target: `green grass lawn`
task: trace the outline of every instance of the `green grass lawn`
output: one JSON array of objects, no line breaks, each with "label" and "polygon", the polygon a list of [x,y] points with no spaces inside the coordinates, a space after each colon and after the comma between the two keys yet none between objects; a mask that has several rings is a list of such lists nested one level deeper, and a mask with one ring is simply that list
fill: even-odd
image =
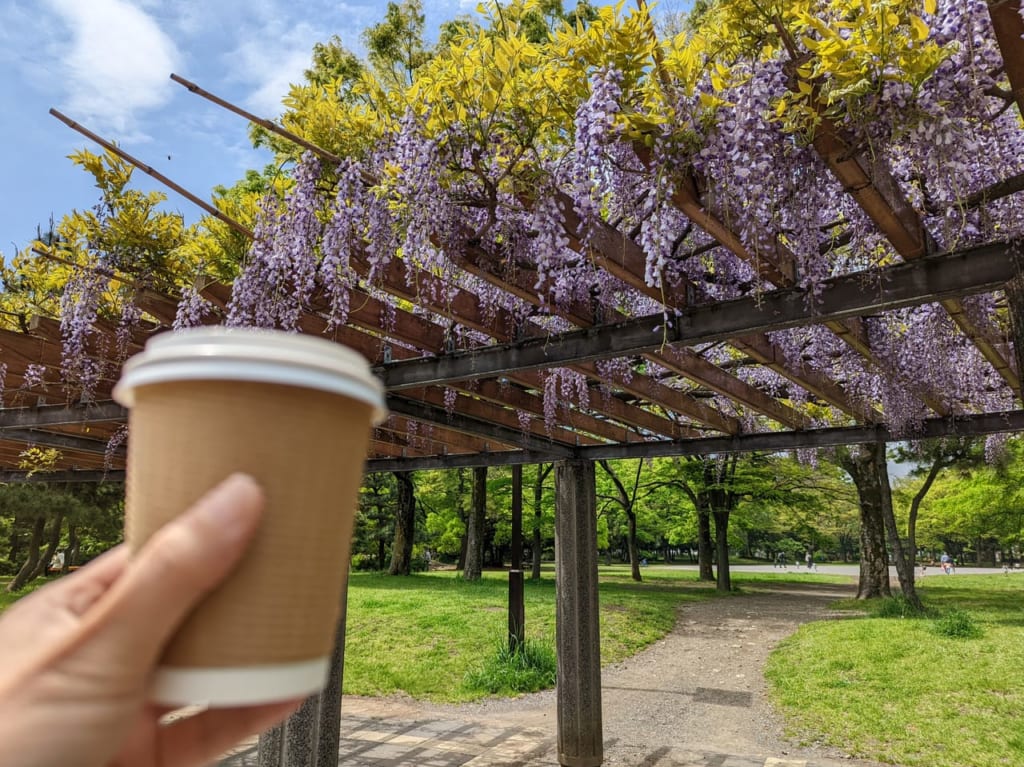
[{"label": "green grass lawn", "polygon": [[53,579],[51,578],[44,579],[42,578],[37,579],[31,583],[24,589],[17,593],[12,594],[6,591],[7,586],[12,579],[12,577],[0,577],[0,613],[20,598],[28,594]]},{"label": "green grass lawn", "polygon": [[[866,609],[863,603],[845,603],[852,613],[849,619],[807,624],[780,645],[769,660],[767,675],[774,698],[784,711],[792,734],[807,741],[821,740],[857,755],[910,767],[1001,767],[1024,764],[1024,576],[958,576],[929,578],[918,587],[929,613],[924,617],[882,617],[884,605],[870,606],[867,616],[852,611]],[[949,623],[942,618],[964,618],[981,631],[975,639],[945,635],[941,629]]]},{"label": "green grass lawn", "polygon": [[[474,700],[487,694],[466,678],[483,670],[507,635],[507,572],[486,572],[479,583],[467,583],[455,571],[437,571],[398,578],[374,573],[353,573],[350,579],[344,685],[346,694],[377,695],[402,694],[442,702]],[[684,601],[715,597],[715,584],[698,582],[696,571],[653,565],[643,569],[644,583],[632,582],[628,565],[600,566],[600,620],[602,661],[609,664],[627,658],[668,633],[674,624],[678,606]],[[528,640],[553,648],[555,629],[555,589],[553,568],[548,565],[540,581],[525,581],[526,636]],[[757,583],[787,581],[787,574],[734,574],[736,592],[756,587]],[[836,581],[844,578],[800,574],[799,580]],[[0,610],[17,597],[0,591]],[[44,582],[38,579],[30,589]]]},{"label": "green grass lawn", "polygon": [[[482,693],[466,684],[466,674],[481,667],[507,633],[507,573],[487,572],[479,583],[467,583],[452,571],[441,571],[398,578],[375,574],[354,573],[350,580],[344,684],[346,694],[379,695],[402,693],[437,701],[464,701],[482,697]],[[694,572],[669,571],[664,575],[645,572],[646,582],[639,584],[630,581],[628,566],[601,567],[600,618],[602,659],[605,664],[624,659],[666,634],[673,626],[678,605],[684,600],[707,598],[713,594],[713,586],[698,583]],[[525,588],[526,638],[553,646],[555,626],[555,583],[550,571],[538,582],[527,579]]]},{"label": "green grass lawn", "polygon": [[[487,572],[479,583],[466,583],[453,571],[439,571],[402,578],[354,572],[350,580],[344,687],[346,694],[381,695],[400,693],[436,701],[464,701],[479,698],[484,694],[466,683],[466,674],[480,668],[504,639],[507,625],[507,572]],[[643,568],[643,583],[632,582],[628,565],[600,566],[600,621],[602,662],[608,664],[627,658],[668,633],[673,627],[679,605],[685,601],[715,597],[715,584],[698,582],[696,571],[654,566]],[[526,636],[553,646],[555,627],[555,592],[553,570],[546,568],[540,581],[525,581]],[[734,587],[741,592],[760,583],[793,580],[794,574],[734,574]],[[799,581],[849,582],[849,578],[799,574]]]},{"label": "green grass lawn", "polygon": [[[774,699],[786,715],[792,735],[807,741],[823,740],[853,754],[910,767],[1004,767],[1024,763],[1024,575],[928,578],[920,588],[931,615],[923,618],[899,617],[894,603],[841,603],[849,618],[808,624],[778,646],[767,671]],[[451,570],[401,577],[356,572],[351,578],[344,687],[347,694],[379,695],[400,694],[436,701],[468,701],[488,694],[469,682],[485,669],[505,637],[507,621],[507,573],[487,572],[479,583],[467,583]],[[695,571],[654,565],[643,569],[644,583],[633,583],[626,565],[601,566],[600,614],[603,662],[610,663],[631,656],[669,631],[682,602],[716,597],[714,584],[697,582]],[[554,573],[548,568],[539,582],[525,581],[526,631],[529,640],[554,646]],[[779,581],[850,582],[839,576],[783,573],[734,573],[734,590],[740,594]],[[951,625],[980,628],[977,638],[950,637],[939,630],[952,624],[942,617],[958,619]],[[13,598],[0,591],[0,608]]]}]

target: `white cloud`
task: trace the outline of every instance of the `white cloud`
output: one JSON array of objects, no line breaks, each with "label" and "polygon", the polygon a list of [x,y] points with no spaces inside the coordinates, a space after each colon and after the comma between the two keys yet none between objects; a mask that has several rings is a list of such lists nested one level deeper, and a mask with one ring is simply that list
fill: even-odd
[{"label": "white cloud", "polygon": [[172,85],[167,78],[180,58],[178,49],[153,18],[125,0],[47,0],[48,4],[64,23],[69,37],[55,42],[51,46],[66,92],[66,107],[72,117],[93,123],[100,129],[115,130],[123,141],[125,132],[136,131],[136,113],[161,107],[171,98]]},{"label": "white cloud", "polygon": [[265,20],[258,28],[247,30],[236,47],[224,57],[231,63],[231,75],[249,87],[250,91],[245,105],[261,116],[275,117],[283,111],[281,100],[288,92],[290,83],[302,82],[304,70],[310,66],[313,44],[329,37],[330,33],[304,22],[293,23],[279,17]]}]

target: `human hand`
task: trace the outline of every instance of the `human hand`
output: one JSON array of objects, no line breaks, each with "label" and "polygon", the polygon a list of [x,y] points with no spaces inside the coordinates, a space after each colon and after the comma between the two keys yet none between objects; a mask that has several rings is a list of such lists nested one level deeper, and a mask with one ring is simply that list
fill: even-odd
[{"label": "human hand", "polygon": [[187,512],[157,532],[133,558],[122,545],[64,579],[44,587],[16,603],[0,618],[0,763],[5,767],[54,767],[71,763],[79,767],[191,767],[208,763],[244,737],[272,726],[293,711],[300,701],[258,706],[211,709],[164,724],[161,720],[171,709],[147,703],[149,679],[166,642],[193,606],[234,568],[256,531],[263,508],[263,494],[251,477],[235,474],[216,487]]}]

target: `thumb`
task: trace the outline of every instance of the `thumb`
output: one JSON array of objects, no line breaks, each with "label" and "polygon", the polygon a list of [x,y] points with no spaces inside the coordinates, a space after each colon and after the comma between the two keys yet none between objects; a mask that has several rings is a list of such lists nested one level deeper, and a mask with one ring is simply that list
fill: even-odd
[{"label": "thumb", "polygon": [[90,617],[94,619],[94,627],[109,640],[108,646],[117,648],[122,663],[130,668],[143,667],[146,673],[168,639],[190,610],[234,568],[257,530],[264,503],[263,493],[252,477],[235,473],[207,494],[185,513],[156,532],[134,557],[121,577],[104,596]]}]

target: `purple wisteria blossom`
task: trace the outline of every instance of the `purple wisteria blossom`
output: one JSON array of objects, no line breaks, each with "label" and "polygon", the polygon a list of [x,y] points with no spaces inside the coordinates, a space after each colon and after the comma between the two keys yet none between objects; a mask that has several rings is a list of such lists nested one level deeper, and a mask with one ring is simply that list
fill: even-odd
[{"label": "purple wisteria blossom", "polygon": [[39,388],[45,388],[45,382],[46,366],[34,363],[26,366],[23,376],[23,388],[29,390]]},{"label": "purple wisteria blossom", "polygon": [[205,317],[209,315],[213,308],[212,304],[203,297],[195,285],[190,285],[183,291],[177,307],[173,328],[179,330],[201,326]]},{"label": "purple wisteria blossom", "polygon": [[98,317],[98,309],[102,294],[106,286],[106,281],[95,268],[81,268],[73,271],[65,284],[60,303],[61,317],[62,357],[61,376],[69,383],[80,387],[85,397],[89,399],[99,381],[101,371],[97,358],[91,355],[89,347],[93,339],[99,335],[94,326]]},{"label": "purple wisteria blossom", "polygon": [[280,208],[272,195],[265,195],[246,267],[234,283],[231,302],[228,307],[227,324],[233,326],[273,327],[296,331],[302,312],[309,306],[316,284],[319,243],[323,227],[317,215],[323,204],[316,184],[320,176],[320,163],[312,152],[306,152],[296,166],[293,185]]}]

